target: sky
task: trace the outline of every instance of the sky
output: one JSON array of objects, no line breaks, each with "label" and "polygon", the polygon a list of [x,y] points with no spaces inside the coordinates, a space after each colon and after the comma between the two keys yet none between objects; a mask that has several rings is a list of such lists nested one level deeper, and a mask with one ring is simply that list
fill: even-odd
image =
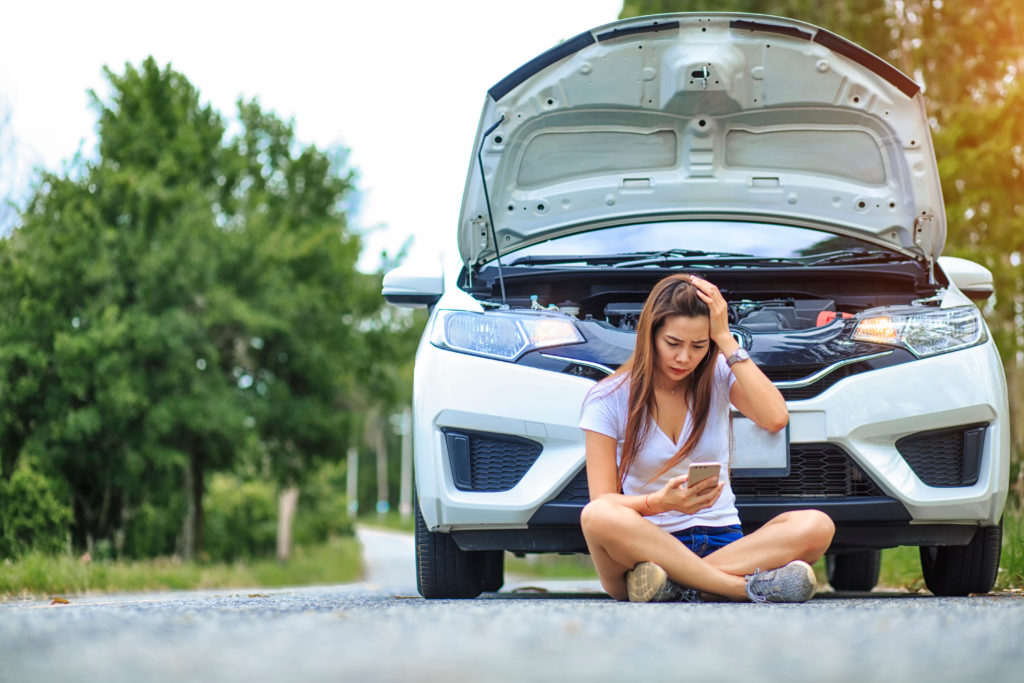
[{"label": "sky", "polygon": [[0,0],[6,30],[0,45],[0,116],[7,112],[17,154],[16,175],[6,186],[25,187],[34,167],[58,172],[79,150],[88,159],[94,154],[96,116],[86,92],[105,93],[104,65],[121,74],[127,62],[138,66],[148,55],[182,73],[225,118],[232,118],[237,98],[258,98],[263,107],[295,122],[298,140],[321,147],[340,145],[350,150],[349,163],[358,171],[359,208],[352,224],[365,235],[360,269],[371,272],[379,266],[382,249],[394,256],[410,236],[413,240],[407,262],[426,265],[454,252],[459,208],[479,115],[488,88],[525,62],[563,40],[616,19],[623,0],[426,0],[250,1],[219,0],[163,2],[136,0],[54,1]]}]

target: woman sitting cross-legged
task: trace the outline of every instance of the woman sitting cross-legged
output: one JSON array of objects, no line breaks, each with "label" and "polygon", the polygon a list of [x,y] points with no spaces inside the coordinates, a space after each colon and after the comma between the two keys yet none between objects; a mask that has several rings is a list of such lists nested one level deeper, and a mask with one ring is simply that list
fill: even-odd
[{"label": "woman sitting cross-legged", "polygon": [[[582,511],[582,530],[603,588],[615,599],[645,602],[712,600],[803,602],[813,597],[817,585],[810,564],[819,559],[830,545],[835,528],[830,518],[816,509],[783,512],[749,535],[743,535],[728,477],[730,402],[758,425],[774,432],[786,427],[789,411],[781,394],[729,334],[727,304],[716,286],[695,276],[673,275],[659,282],[649,296],[639,317],[635,353],[616,373],[597,384],[585,399],[580,425],[585,432],[587,474],[591,501]],[[687,487],[687,466],[692,462],[721,462],[721,475]]]}]

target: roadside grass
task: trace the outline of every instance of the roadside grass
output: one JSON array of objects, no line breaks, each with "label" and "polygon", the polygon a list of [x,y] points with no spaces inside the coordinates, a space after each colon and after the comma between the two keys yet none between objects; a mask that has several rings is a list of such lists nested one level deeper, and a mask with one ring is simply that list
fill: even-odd
[{"label": "roadside grass", "polygon": [[296,548],[292,560],[283,564],[274,559],[261,559],[228,563],[186,562],[173,558],[132,561],[97,561],[83,562],[78,558],[31,553],[14,560],[5,560],[0,566],[0,600],[43,598],[88,593],[135,592],[170,590],[273,587],[351,582],[359,578],[362,570],[359,544],[355,537],[340,537],[315,546]]}]

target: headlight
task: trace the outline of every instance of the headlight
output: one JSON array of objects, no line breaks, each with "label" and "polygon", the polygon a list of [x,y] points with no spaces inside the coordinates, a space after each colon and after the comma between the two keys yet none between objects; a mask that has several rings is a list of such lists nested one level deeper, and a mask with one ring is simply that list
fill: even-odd
[{"label": "headlight", "polygon": [[440,348],[509,361],[513,361],[527,350],[583,342],[583,337],[570,321],[560,316],[540,314],[516,314],[501,312],[477,313],[454,311],[439,311],[434,320],[430,336],[431,343]]},{"label": "headlight", "polygon": [[986,338],[985,328],[979,310],[972,305],[948,309],[924,310],[913,307],[908,307],[873,309],[862,313],[852,336],[853,340],[901,346],[906,348],[920,358],[969,347],[983,342]]}]

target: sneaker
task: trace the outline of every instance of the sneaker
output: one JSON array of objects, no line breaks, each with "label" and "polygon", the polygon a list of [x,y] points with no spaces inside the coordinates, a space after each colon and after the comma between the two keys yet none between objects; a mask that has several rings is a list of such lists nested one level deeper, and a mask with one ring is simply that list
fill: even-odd
[{"label": "sneaker", "polygon": [[629,602],[700,602],[699,593],[695,590],[683,587],[671,580],[664,569],[658,565],[651,562],[642,562],[626,573],[627,591]]},{"label": "sneaker", "polygon": [[814,596],[817,586],[815,575],[811,566],[803,561],[795,560],[780,568],[764,572],[758,570],[752,575],[746,576],[746,593],[752,602],[770,602],[787,603],[805,602]]}]

